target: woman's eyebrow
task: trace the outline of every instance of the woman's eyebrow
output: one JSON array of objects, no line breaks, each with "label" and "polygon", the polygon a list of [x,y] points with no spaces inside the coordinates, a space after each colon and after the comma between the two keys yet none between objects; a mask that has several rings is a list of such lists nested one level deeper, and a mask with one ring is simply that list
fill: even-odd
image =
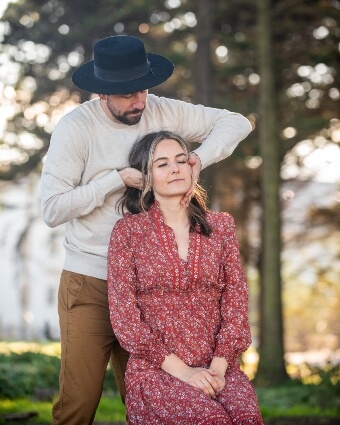
[{"label": "woman's eyebrow", "polygon": [[[161,160],[166,160],[169,158],[167,157],[160,157],[156,159],[152,162],[154,163]],[[174,157],[177,158],[181,156],[185,156],[186,158],[186,154],[184,152],[179,154],[178,154]]]}]

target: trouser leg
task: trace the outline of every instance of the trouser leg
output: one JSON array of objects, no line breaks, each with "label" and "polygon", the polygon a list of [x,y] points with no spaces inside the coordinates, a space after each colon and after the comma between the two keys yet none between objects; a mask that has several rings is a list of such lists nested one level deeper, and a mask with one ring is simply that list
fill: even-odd
[{"label": "trouser leg", "polygon": [[[111,355],[111,363],[115,378],[116,384],[120,394],[123,403],[125,404],[126,392],[125,382],[124,380],[126,369],[128,359],[129,355],[120,345],[117,340],[114,344]],[[129,418],[126,412],[126,424],[129,425]]]},{"label": "trouser leg", "polygon": [[111,355],[111,364],[115,378],[116,384],[120,394],[123,403],[125,404],[126,391],[124,379],[126,370],[127,363],[129,356],[128,352],[123,349],[120,345],[117,340],[113,345]]},{"label": "trouser leg", "polygon": [[[59,380],[60,388],[60,395],[53,408],[53,425],[88,425],[92,424],[102,393],[102,387],[107,365],[113,352],[117,351],[118,342],[115,337],[110,322],[108,305],[106,281],[66,271],[63,270],[60,283],[58,305],[61,335],[61,367]],[[124,377],[124,362],[120,372]],[[120,382],[121,389],[123,384]]]}]

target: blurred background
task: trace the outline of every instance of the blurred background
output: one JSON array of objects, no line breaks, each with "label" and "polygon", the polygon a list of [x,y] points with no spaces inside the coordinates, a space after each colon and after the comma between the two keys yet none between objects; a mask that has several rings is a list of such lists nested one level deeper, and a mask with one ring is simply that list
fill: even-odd
[{"label": "blurred background", "polygon": [[150,91],[155,94],[239,112],[249,119],[254,129],[250,136],[239,145],[231,157],[202,172],[202,183],[208,188],[211,209],[230,212],[235,218],[242,257],[250,288],[250,319],[253,337],[253,349],[249,354],[249,361],[263,359],[262,374],[267,379],[266,368],[274,361],[274,374],[284,376],[286,365],[306,362],[322,365],[326,362],[339,363],[340,259],[340,80],[339,76],[340,2],[336,0],[257,0],[133,0],[125,2],[114,0],[81,1],[51,0],[21,0],[9,2],[2,0],[0,31],[0,339],[4,341],[58,341],[57,291],[63,262],[63,227],[50,229],[43,223],[40,212],[39,180],[51,133],[61,116],[92,96],[79,90],[71,83],[71,74],[80,64],[91,59],[93,43],[109,35],[126,34],[141,37],[148,51],[167,56],[175,63],[175,74],[166,82]]}]

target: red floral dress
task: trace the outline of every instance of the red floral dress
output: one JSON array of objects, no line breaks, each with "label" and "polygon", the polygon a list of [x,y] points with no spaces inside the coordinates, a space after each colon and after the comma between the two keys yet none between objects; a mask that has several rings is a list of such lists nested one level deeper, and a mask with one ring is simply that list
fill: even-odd
[{"label": "red floral dress", "polygon": [[[167,424],[222,424],[263,424],[254,390],[248,378],[239,368],[238,356],[251,344],[251,338],[247,314],[248,308],[248,290],[240,259],[233,218],[229,214],[209,212],[207,217],[214,231],[210,237],[203,236],[198,229],[190,234],[187,262],[180,258],[172,229],[164,223],[159,205],[156,201],[149,211],[135,215],[127,214],[117,223],[112,232],[108,254],[108,291],[111,321],[115,333],[122,346],[131,354],[125,377],[127,394],[126,405],[130,423],[146,425]],[[188,365],[195,367],[208,367],[213,357],[225,357],[229,363],[226,375],[226,386],[214,400],[200,390],[164,372],[160,367],[166,356],[173,352]]]}]

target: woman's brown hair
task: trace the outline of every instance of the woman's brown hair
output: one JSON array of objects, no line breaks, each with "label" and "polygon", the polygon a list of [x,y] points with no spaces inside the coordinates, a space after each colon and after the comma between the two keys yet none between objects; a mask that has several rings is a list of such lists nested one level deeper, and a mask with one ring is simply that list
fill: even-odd
[{"label": "woman's brown hair", "polygon": [[[131,187],[127,187],[122,197],[118,202],[118,209],[122,212],[126,210],[133,214],[136,214],[150,209],[155,200],[152,188],[152,162],[155,149],[159,142],[166,139],[172,139],[177,141],[183,148],[188,159],[189,156],[189,145],[182,137],[169,131],[161,131],[148,134],[138,141],[133,147],[129,155],[129,165],[143,173],[143,190]],[[207,196],[206,192],[201,186],[196,183],[195,188],[188,207],[188,213],[190,225],[190,231],[200,231],[203,235],[210,236],[212,232],[212,229],[206,218],[207,206]]]}]

